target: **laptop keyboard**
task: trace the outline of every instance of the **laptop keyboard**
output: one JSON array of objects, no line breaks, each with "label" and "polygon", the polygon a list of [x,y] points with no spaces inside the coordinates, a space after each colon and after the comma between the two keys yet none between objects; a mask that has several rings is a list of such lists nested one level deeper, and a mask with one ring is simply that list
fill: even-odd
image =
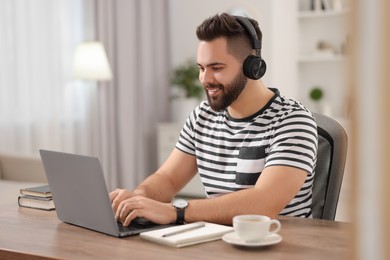
[{"label": "laptop keyboard", "polygon": [[136,219],[132,221],[129,226],[123,226],[123,225],[120,221],[116,223],[118,223],[119,231],[122,232],[126,232],[140,229],[144,229],[150,227],[156,226],[157,224],[145,219]]}]

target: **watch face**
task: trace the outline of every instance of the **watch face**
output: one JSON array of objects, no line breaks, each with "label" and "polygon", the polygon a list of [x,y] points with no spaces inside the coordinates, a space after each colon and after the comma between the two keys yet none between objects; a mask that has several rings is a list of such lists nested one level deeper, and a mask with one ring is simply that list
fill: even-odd
[{"label": "watch face", "polygon": [[182,209],[187,207],[188,206],[188,202],[187,201],[182,199],[177,199],[179,200],[175,200],[173,204],[174,206],[178,208],[182,208]]}]

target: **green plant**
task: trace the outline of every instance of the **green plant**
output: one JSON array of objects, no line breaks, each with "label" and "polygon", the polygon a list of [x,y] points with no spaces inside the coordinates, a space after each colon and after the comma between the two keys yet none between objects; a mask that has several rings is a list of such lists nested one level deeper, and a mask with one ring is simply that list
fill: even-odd
[{"label": "green plant", "polygon": [[315,87],[313,88],[312,88],[309,94],[311,99],[314,101],[320,101],[323,96],[323,90],[319,87]]},{"label": "green plant", "polygon": [[173,71],[173,75],[171,81],[174,87],[181,89],[184,93],[185,97],[188,98],[195,97],[193,98],[201,99],[203,94],[203,89],[199,81],[199,70],[197,64],[192,60],[188,60],[187,62],[177,67]]}]

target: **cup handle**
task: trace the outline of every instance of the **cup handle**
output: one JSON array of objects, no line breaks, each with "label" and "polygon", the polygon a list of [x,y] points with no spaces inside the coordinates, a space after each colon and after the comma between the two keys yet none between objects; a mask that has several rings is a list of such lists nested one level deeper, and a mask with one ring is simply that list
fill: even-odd
[{"label": "cup handle", "polygon": [[272,219],[270,222],[270,229],[273,225],[275,227],[271,230],[269,230],[270,235],[271,234],[274,234],[278,232],[279,232],[280,228],[281,228],[281,224],[280,221],[279,221],[276,219]]}]

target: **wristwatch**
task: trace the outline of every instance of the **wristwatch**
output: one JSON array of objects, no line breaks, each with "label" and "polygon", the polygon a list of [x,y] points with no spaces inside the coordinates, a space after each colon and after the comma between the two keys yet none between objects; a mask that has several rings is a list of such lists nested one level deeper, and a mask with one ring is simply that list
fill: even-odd
[{"label": "wristwatch", "polygon": [[189,205],[187,201],[183,199],[176,199],[172,204],[176,209],[177,216],[176,220],[176,224],[183,224],[185,221],[185,210],[188,206]]}]

